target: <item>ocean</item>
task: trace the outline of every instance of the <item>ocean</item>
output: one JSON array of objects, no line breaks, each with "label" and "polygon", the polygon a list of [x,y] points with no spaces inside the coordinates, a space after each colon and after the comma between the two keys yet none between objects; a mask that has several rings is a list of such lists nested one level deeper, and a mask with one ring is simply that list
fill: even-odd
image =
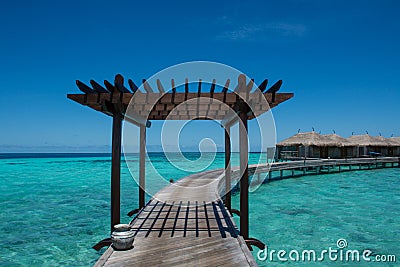
[{"label": "ocean", "polygon": [[[0,154],[0,200],[1,206],[0,231],[3,244],[0,253],[0,266],[92,266],[104,251],[97,252],[90,247],[109,235],[110,205],[110,154],[64,154]],[[400,168],[306,176],[276,181],[263,185],[250,195],[250,235],[266,243],[269,250],[316,250],[317,252],[330,247],[335,248],[339,239],[347,240],[348,248],[361,250],[370,249],[376,254],[395,254],[400,257],[400,194],[399,186]],[[185,153],[186,161],[176,155],[169,155],[176,165],[170,164],[163,153],[150,153],[149,157],[158,174],[146,176],[148,188],[155,192],[160,189],[159,177],[177,180],[191,173],[191,169],[203,170],[224,167],[224,154],[206,155],[199,161],[200,153]],[[135,170],[131,173],[123,160],[121,171],[121,222],[127,223],[131,220],[126,214],[138,206],[138,189],[134,179],[139,174]],[[280,261],[274,256],[273,265],[296,265],[309,266],[311,262]],[[331,261],[313,263],[319,266],[353,266],[354,263]],[[265,154],[249,153],[249,163],[266,162]],[[270,258],[257,261],[260,266],[272,265]],[[239,208],[239,195],[233,194],[233,206]],[[129,164],[138,164],[137,157],[133,156],[129,158]],[[238,154],[233,154],[233,165],[238,165]],[[256,258],[259,250],[255,248],[253,254]],[[239,224],[238,216],[234,220]],[[196,161],[195,167],[191,162]],[[383,266],[395,266],[387,264]]]}]

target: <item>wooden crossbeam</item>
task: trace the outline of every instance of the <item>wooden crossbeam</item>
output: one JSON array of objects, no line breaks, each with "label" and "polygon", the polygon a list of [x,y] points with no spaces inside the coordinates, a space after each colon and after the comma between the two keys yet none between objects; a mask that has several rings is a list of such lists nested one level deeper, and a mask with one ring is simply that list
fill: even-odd
[{"label": "wooden crossbeam", "polygon": [[[252,103],[255,101],[263,101],[262,96],[268,102],[269,107],[262,105],[249,105],[254,109],[247,114],[249,120],[254,118],[283,102],[293,97],[293,93],[277,93],[282,84],[281,79],[267,90],[268,80],[263,81],[258,88],[265,93],[261,94],[253,92],[254,84],[253,78],[246,84],[246,76],[241,74],[238,78],[238,84],[234,93],[229,91],[230,79],[226,81],[221,93],[215,92],[216,82],[214,78],[208,91],[204,92],[203,86],[203,81],[199,78],[197,92],[189,92],[189,79],[185,79],[185,88],[184,92],[177,92],[174,79],[171,79],[171,85],[172,89],[166,92],[160,80],[157,80],[157,92],[154,92],[145,79],[143,79],[143,86],[146,93],[139,91],[135,83],[129,78],[128,82],[130,90],[124,86],[124,78],[119,74],[115,76],[114,84],[104,81],[105,88],[91,79],[90,83],[93,88],[77,80],[77,87],[85,94],[69,94],[68,98],[108,115],[113,115],[106,103],[117,104],[126,109],[135,93],[134,105],[130,108],[134,113],[131,118],[127,117],[125,119],[138,125],[144,125],[149,126],[148,120],[164,120],[170,115],[169,119],[184,120],[195,118],[200,119],[214,119],[221,120],[222,125],[232,125],[237,122],[238,118],[236,114],[237,110],[238,101],[244,100]],[[176,106],[181,104],[190,99],[196,98],[210,98],[210,102],[198,101],[193,105],[188,105],[187,110],[182,110],[175,114],[169,114],[174,110]],[[223,105],[215,104],[214,100],[222,102],[234,111],[228,112]]]},{"label": "wooden crossbeam", "polygon": [[[152,98],[156,99],[160,97],[159,93],[147,94],[142,93],[138,95],[136,91],[135,98],[135,104],[131,108],[140,116],[146,116],[150,113],[150,120],[164,120],[174,108],[185,101],[185,93],[165,93],[154,106],[146,104],[148,99]],[[133,93],[121,93],[116,93],[76,94],[69,94],[68,98],[83,105],[88,106],[95,110],[100,111],[108,115],[110,115],[108,110],[104,103],[108,102],[115,103],[120,103],[123,105],[128,106],[133,96]],[[226,111],[220,110],[223,108],[219,105],[212,105],[202,102],[199,105],[189,106],[188,109],[193,110],[195,116],[197,108],[200,111],[209,111],[204,114],[206,117],[209,115],[219,120],[224,120],[225,124],[230,120],[226,118]],[[237,102],[238,101],[236,93],[214,93],[212,98],[210,92],[201,92],[199,97],[209,98],[220,101],[224,103],[231,108],[234,109]],[[269,105],[270,109],[285,101],[293,97],[293,93],[277,93],[275,97],[275,102],[272,102],[272,93],[265,93],[264,96]],[[263,105],[255,106],[254,112],[257,116],[267,111]],[[188,93],[187,99],[194,99],[198,97],[198,92],[194,93]],[[249,119],[253,119],[254,115],[248,113]],[[184,117],[179,117],[176,119],[187,119],[188,115]],[[249,97],[250,101],[253,97],[251,92]],[[231,120],[234,116],[230,115]]]}]

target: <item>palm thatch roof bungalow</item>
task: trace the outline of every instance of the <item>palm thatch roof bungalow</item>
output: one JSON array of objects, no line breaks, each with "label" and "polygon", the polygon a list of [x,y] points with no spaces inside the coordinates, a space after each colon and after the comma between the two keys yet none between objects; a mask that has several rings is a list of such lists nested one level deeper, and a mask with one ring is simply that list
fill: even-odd
[{"label": "palm thatch roof bungalow", "polygon": [[345,147],[354,147],[352,143],[341,137],[335,134],[327,135],[322,135],[317,133],[313,131],[313,132],[298,133],[293,136],[288,138],[277,144],[277,155],[278,159],[286,159],[298,157],[315,158],[339,158],[346,157]]},{"label": "palm thatch roof bungalow", "polygon": [[328,146],[324,148],[326,151],[325,157],[334,158],[349,158],[356,157],[357,150],[357,146],[356,146],[345,138],[344,138],[340,136],[335,133],[336,134],[327,134],[321,135],[325,138],[334,142],[335,142],[335,145]]},{"label": "palm thatch roof bungalow", "polygon": [[372,136],[368,134],[358,135],[353,135],[348,138],[344,138],[336,134],[326,134],[322,135],[314,132],[297,133],[293,136],[288,138],[277,144],[277,159],[313,158],[347,158],[373,156],[400,156],[400,137],[387,138],[380,136]]},{"label": "palm thatch roof bungalow", "polygon": [[376,155],[388,156],[388,148],[390,145],[389,140],[388,142],[386,138],[379,136],[381,137],[375,137],[368,134],[365,134],[361,135],[356,135],[350,136],[350,137],[346,139],[356,146],[358,146],[357,154],[356,156],[358,157]]},{"label": "palm thatch roof bungalow", "polygon": [[391,137],[386,139],[389,143],[390,145],[388,149],[388,156],[400,156],[400,137]]}]

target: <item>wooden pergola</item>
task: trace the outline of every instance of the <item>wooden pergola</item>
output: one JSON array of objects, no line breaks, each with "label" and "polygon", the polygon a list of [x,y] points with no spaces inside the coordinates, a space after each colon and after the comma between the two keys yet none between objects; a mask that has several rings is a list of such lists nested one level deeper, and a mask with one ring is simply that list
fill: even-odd
[{"label": "wooden pergola", "polygon": [[[230,89],[230,80],[225,80],[221,89],[216,91],[217,85],[215,78],[211,83],[205,83],[201,80],[197,81],[197,93],[189,89],[189,80],[185,79],[183,92],[177,90],[174,79],[170,79],[172,84],[165,89],[160,80],[156,80],[157,88],[152,88],[144,78],[140,89],[131,79],[128,80],[129,90],[124,84],[123,75],[117,74],[113,83],[104,80],[104,86],[91,79],[89,86],[77,80],[76,85],[82,93],[78,94],[67,94],[69,99],[103,113],[113,117],[112,136],[111,193],[111,232],[115,225],[120,223],[120,175],[122,124],[123,120],[137,125],[140,129],[139,186],[139,207],[127,214],[131,216],[137,212],[145,206],[145,162],[146,128],[151,127],[151,120],[218,120],[225,129],[225,186],[226,194],[224,198],[225,205],[231,212],[240,215],[240,234],[253,245],[257,245],[258,241],[249,237],[248,189],[249,185],[248,168],[248,151],[247,122],[266,112],[270,109],[293,97],[293,93],[278,93],[282,83],[281,79],[267,89],[268,79],[264,80],[257,88],[252,78],[247,84],[245,75],[239,75],[236,89]],[[240,168],[242,175],[240,182],[240,212],[231,208],[231,166],[230,159],[231,151],[230,128],[239,121],[240,155]],[[97,244],[94,248],[98,249],[111,243],[110,239],[105,239]],[[260,100],[264,101],[267,105],[257,104]],[[177,107],[185,107],[177,112]]]}]

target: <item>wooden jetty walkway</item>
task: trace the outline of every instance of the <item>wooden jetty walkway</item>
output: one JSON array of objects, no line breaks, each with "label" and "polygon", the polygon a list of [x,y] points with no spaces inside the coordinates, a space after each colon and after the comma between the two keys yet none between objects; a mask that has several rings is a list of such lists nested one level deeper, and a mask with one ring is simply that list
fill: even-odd
[{"label": "wooden jetty walkway", "polygon": [[[249,175],[256,175],[256,179],[262,179],[261,174],[264,173],[268,173],[268,178],[263,182],[268,182],[268,181],[307,175],[332,173],[349,171],[360,170],[366,170],[386,168],[396,167],[400,167],[400,157],[379,157],[377,158],[359,158],[337,159],[309,159],[292,161],[282,162],[277,162],[270,164],[249,165]],[[239,170],[233,170],[232,179],[238,179]]]},{"label": "wooden jetty walkway", "polygon": [[218,187],[218,179],[223,177],[224,170],[215,170],[191,175],[159,191],[137,215],[130,225],[132,229],[136,232],[134,246],[131,250],[123,251],[116,251],[110,246],[94,266],[257,266],[255,261],[233,220],[231,215],[224,205],[219,196]]}]

